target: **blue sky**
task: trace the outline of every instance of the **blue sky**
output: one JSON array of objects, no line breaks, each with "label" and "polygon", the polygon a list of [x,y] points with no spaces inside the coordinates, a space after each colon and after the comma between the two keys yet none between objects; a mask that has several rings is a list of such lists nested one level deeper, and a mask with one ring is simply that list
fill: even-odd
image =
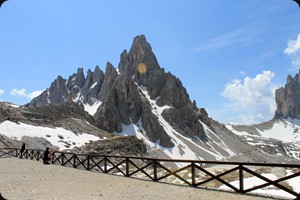
[{"label": "blue sky", "polygon": [[83,67],[85,71],[99,65],[103,72],[108,61],[117,67],[120,59],[120,53],[125,49],[129,50],[134,37],[140,34],[144,34],[151,45],[161,67],[169,71],[180,79],[190,95],[191,100],[196,100],[198,107],[204,107],[212,118],[224,123],[232,122],[244,124],[258,123],[269,120],[273,117],[275,109],[274,94],[275,89],[284,85],[288,74],[293,76],[299,71],[300,63],[300,9],[296,3],[291,0],[189,0],[154,0],[150,1],[126,0],[112,0],[108,1],[96,0],[81,1],[77,0],[28,0],[24,1],[10,0],[3,4],[0,10],[0,101],[7,101],[17,104],[25,104],[42,91],[49,87],[52,82],[59,74],[66,79],[75,72],[79,67]]}]

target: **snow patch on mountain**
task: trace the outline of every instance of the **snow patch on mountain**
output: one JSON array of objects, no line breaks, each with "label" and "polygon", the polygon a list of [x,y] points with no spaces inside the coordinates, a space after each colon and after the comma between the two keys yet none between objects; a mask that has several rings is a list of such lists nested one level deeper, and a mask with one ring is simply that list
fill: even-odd
[{"label": "snow patch on mountain", "polygon": [[[256,131],[258,132],[261,137],[268,138],[276,139],[285,142],[300,142],[300,120],[296,119],[292,119],[288,118],[290,119],[281,119],[274,121],[274,122],[271,128],[267,129],[263,129],[255,127]],[[239,136],[249,136],[253,137],[254,135],[246,131],[240,131],[235,129],[233,125],[229,124],[225,127],[234,133]]]},{"label": "snow patch on mountain", "polygon": [[101,139],[93,135],[88,134],[84,133],[80,133],[76,134],[70,131],[63,128],[50,128],[30,125],[22,123],[16,123],[9,121],[5,121],[0,124],[0,134],[4,135],[12,139],[21,140],[23,136],[34,137],[41,137],[46,139],[51,142],[52,145],[59,147],[60,150],[63,150],[76,147],[79,147],[91,141],[95,141]]},{"label": "snow patch on mountain", "polygon": [[270,121],[266,123],[256,125],[246,126],[238,126],[229,124],[225,126],[231,131],[249,144],[258,148],[265,152],[280,156],[286,156],[295,159],[300,159],[300,119],[285,119],[281,118],[283,119],[278,119]]},{"label": "snow patch on mountain", "polygon": [[84,106],[84,110],[89,113],[89,114],[93,116],[97,111],[97,110],[102,103],[101,101],[97,101],[92,105],[87,104],[83,104]]},{"label": "snow patch on mountain", "polygon": [[298,119],[292,119],[290,118],[286,120],[282,119],[280,119],[276,124],[275,122],[273,126],[271,129],[267,130],[258,130],[258,131],[261,135],[262,136],[268,138],[272,138],[280,140],[286,142],[300,142],[300,120]]}]

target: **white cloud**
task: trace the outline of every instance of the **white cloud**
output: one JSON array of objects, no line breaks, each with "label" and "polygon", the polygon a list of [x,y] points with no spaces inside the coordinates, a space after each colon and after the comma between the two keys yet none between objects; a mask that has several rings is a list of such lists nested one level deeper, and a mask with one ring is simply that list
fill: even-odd
[{"label": "white cloud", "polygon": [[298,36],[296,40],[289,40],[288,45],[287,43],[287,47],[284,51],[284,53],[290,56],[291,57],[293,66],[300,67],[300,34],[298,34]]},{"label": "white cloud", "polygon": [[275,106],[276,108],[275,99],[275,90],[279,87],[272,83],[272,79],[276,75],[270,71],[263,71],[262,74],[258,74],[255,78],[246,77],[243,81],[236,79],[226,84],[224,90],[221,95],[231,100],[233,105],[234,112],[239,112],[240,114],[236,121],[243,124],[249,124],[258,123],[269,120],[274,116]]},{"label": "white cloud", "polygon": [[32,99],[37,96],[41,94],[43,92],[38,90],[37,90],[30,93],[26,93],[26,89],[22,89],[18,90],[16,89],[12,89],[10,93],[11,95],[24,97],[30,99]]},{"label": "white cloud", "polygon": [[260,33],[256,32],[251,29],[247,28],[249,29],[241,29],[233,31],[234,32],[227,33],[223,35],[209,40],[205,43],[193,49],[194,52],[202,51],[215,50],[223,48],[230,46],[235,46],[251,44],[253,41]]},{"label": "white cloud", "polygon": [[244,71],[240,71],[240,73],[242,76],[246,76],[246,72]]},{"label": "white cloud", "polygon": [[0,89],[0,95],[4,94],[4,90]]}]

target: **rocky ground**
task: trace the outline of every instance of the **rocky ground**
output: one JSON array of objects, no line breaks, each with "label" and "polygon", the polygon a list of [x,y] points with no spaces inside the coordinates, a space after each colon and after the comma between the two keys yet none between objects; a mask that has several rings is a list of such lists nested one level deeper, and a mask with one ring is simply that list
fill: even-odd
[{"label": "rocky ground", "polygon": [[40,162],[13,158],[2,158],[0,161],[0,191],[3,196],[10,200],[52,200],[56,199],[63,200],[73,200],[80,199],[90,200],[113,199],[119,200],[126,199],[136,200],[140,199],[149,200],[155,199],[174,200],[188,199],[195,200],[213,200],[217,199],[230,200],[264,200],[271,199],[249,195],[241,195],[233,193],[201,189],[194,188],[154,182],[103,174],[53,165],[44,165]]},{"label": "rocky ground", "polygon": [[147,151],[146,146],[143,142],[143,141],[139,139],[134,136],[128,136],[124,137],[116,136],[113,138],[92,142],[81,147],[71,150],[71,152],[89,154],[113,155],[122,155],[145,156],[147,155]]}]

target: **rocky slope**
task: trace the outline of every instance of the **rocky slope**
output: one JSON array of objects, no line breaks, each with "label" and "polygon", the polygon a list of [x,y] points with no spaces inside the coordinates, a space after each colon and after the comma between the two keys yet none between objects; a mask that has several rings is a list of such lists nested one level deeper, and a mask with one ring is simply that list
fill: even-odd
[{"label": "rocky slope", "polygon": [[133,136],[130,136],[126,137],[114,137],[109,139],[96,141],[75,149],[73,151],[82,153],[91,154],[97,153],[95,154],[109,155],[113,154],[114,155],[130,155],[143,156],[147,155],[147,151],[146,146],[143,142],[143,141]]}]

